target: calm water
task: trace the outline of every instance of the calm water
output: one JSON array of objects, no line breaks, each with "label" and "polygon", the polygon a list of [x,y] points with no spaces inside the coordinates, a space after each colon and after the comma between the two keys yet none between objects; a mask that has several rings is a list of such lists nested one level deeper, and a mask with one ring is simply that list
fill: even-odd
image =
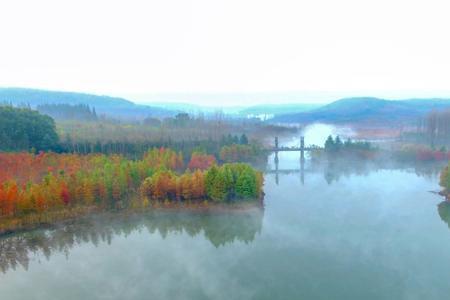
[{"label": "calm water", "polygon": [[[438,190],[437,168],[426,166],[418,168],[390,168],[313,166],[307,160],[303,180],[300,173],[290,172],[275,174],[267,172],[265,184],[265,207],[242,212],[213,214],[169,212],[132,217],[104,217],[52,231],[41,230],[0,239],[0,299],[265,299],[447,299],[450,294],[450,208],[439,195],[428,192]],[[281,154],[279,169],[299,169],[298,154]]]}]

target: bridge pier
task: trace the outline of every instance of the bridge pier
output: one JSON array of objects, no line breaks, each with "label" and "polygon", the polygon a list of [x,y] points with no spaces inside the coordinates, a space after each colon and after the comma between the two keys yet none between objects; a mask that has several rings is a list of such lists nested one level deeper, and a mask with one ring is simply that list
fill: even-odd
[{"label": "bridge pier", "polygon": [[300,160],[300,174],[301,184],[304,185],[304,167],[305,161],[303,156]]},{"label": "bridge pier", "polygon": [[305,157],[304,155],[305,149],[304,140],[304,136],[301,136],[300,141],[300,157],[301,161],[304,161]]}]

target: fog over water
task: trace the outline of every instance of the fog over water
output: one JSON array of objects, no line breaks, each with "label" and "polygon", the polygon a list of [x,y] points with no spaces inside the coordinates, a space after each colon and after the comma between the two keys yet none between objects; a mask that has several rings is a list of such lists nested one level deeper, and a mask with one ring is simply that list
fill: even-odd
[{"label": "fog over water", "polygon": [[[256,207],[247,211],[219,213],[157,212],[131,217],[108,216],[53,230],[40,230],[0,238],[0,292],[4,299],[267,299],[446,299],[450,293],[448,281],[450,277],[450,209],[440,196],[429,192],[438,190],[438,168],[426,165],[418,167],[398,168],[347,167],[344,173],[340,168],[315,167],[307,157],[304,168],[303,183],[299,172],[282,173],[282,169],[300,169],[299,153],[279,153],[279,176],[268,171],[265,176],[265,193],[264,208]],[[322,144],[328,133],[341,134],[342,129],[318,125],[305,131],[306,144]],[[273,170],[273,156],[269,156],[268,170]],[[298,139],[286,139],[285,145],[298,143]]]}]

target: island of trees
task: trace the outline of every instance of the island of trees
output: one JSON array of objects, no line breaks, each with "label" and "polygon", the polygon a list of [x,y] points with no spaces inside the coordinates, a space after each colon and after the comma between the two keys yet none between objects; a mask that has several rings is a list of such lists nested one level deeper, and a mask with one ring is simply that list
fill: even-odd
[{"label": "island of trees", "polygon": [[[81,142],[70,141],[61,142],[62,130],[58,130],[52,118],[41,114],[28,108],[15,108],[3,105],[0,109],[0,130],[1,134],[0,171],[0,233],[44,223],[51,223],[85,214],[91,211],[128,209],[133,210],[156,206],[200,204],[239,203],[261,199],[262,195],[263,175],[249,165],[241,162],[251,159],[261,148],[255,144],[250,143],[246,134],[234,135],[229,133],[202,140],[182,140],[178,139],[161,141],[150,140],[132,141],[126,139],[116,142],[101,141],[84,143],[84,147],[74,147]],[[194,122],[184,114],[172,120],[174,122]],[[77,110],[88,112],[87,106],[80,106]],[[56,106],[45,109],[62,109]],[[164,145],[174,145],[173,149]],[[195,130],[205,130],[200,127]]]},{"label": "island of trees", "polygon": [[263,178],[261,173],[244,163],[229,163],[218,166],[212,156],[193,153],[188,169],[184,168],[182,155],[170,149],[151,149],[141,160],[130,160],[118,155],[88,154],[90,155],[45,153],[36,154],[26,153],[0,153],[0,210],[1,216],[0,231],[31,224],[45,222],[51,223],[55,219],[62,219],[92,209],[121,209],[126,208],[135,209],[144,208],[156,204],[184,203],[188,202],[235,203],[240,201],[261,199]]}]

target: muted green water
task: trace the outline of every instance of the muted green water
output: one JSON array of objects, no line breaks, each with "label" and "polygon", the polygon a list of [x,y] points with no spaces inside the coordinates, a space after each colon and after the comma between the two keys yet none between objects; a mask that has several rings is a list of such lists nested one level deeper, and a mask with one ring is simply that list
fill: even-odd
[{"label": "muted green water", "polygon": [[[265,207],[242,212],[213,214],[173,212],[155,213],[130,218],[104,217],[54,231],[41,230],[0,239],[0,299],[257,299],[447,299],[450,294],[450,209],[440,196],[429,192],[439,189],[436,168],[429,167],[394,169],[349,168],[344,171],[326,167],[315,168],[307,161],[302,185],[300,173],[279,174],[277,186],[275,173],[265,174]],[[298,161],[296,154],[280,155],[280,169],[298,167]]]}]

